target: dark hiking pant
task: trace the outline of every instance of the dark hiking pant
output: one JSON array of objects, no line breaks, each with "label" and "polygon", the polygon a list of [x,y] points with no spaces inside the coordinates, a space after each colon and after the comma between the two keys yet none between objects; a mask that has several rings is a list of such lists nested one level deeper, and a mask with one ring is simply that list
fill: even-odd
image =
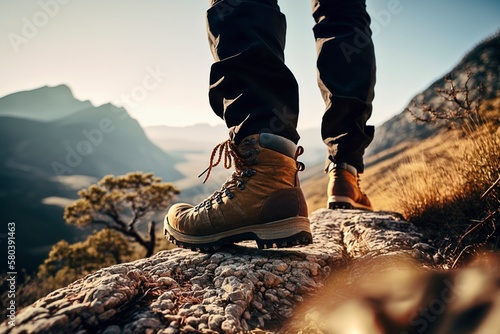
[{"label": "dark hiking pant", "polygon": [[[283,136],[297,143],[300,138],[296,130],[299,110],[298,85],[293,75],[284,62],[286,21],[277,4],[277,0],[211,0],[211,7],[207,13],[207,27],[210,45],[215,61],[211,68],[209,98],[211,106],[215,113],[225,121],[230,131],[230,136],[237,144],[248,135],[266,132]],[[365,0],[313,0],[313,16],[316,23],[313,29],[317,47],[318,84],[326,104],[326,109],[322,120],[321,133],[323,140],[337,149],[334,160],[354,165],[360,173],[364,170],[363,160],[364,150],[373,139],[374,127],[365,125],[371,114],[375,80],[375,60],[370,27],[370,19],[366,11]]]}]

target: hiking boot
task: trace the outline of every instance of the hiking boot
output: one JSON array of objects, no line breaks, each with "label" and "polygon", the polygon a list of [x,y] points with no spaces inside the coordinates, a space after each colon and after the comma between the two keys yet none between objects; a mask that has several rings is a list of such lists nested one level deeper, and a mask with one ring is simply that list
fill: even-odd
[{"label": "hiking boot", "polygon": [[345,163],[334,164],[332,161],[328,166],[329,182],[327,192],[328,197],[327,206],[330,209],[360,209],[373,211],[372,206],[367,196],[360,190],[359,183],[359,175],[355,167]]},{"label": "hiking boot", "polygon": [[[296,160],[303,151],[302,147],[298,147],[290,140],[271,134],[249,135],[237,146],[229,140],[217,145],[212,152],[206,180],[210,174],[211,169],[220,163],[224,154],[224,166],[229,169],[234,162],[235,170],[221,188],[198,205],[178,204],[171,207],[164,221],[165,233],[168,239],[179,246],[193,249],[208,250],[225,244],[247,240],[255,240],[259,248],[285,247],[301,244],[308,244],[312,242],[307,207],[298,179],[298,171],[303,169],[304,165]],[[217,161],[213,158],[218,154]]]}]

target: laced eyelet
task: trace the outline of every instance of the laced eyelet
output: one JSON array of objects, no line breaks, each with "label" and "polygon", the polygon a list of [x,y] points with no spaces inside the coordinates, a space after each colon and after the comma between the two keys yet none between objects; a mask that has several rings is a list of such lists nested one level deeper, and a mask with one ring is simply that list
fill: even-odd
[{"label": "laced eyelet", "polygon": [[224,194],[225,192],[226,198],[227,196],[230,200],[235,196],[227,189],[225,189]]},{"label": "laced eyelet", "polygon": [[237,183],[237,187],[241,190],[244,190],[245,188],[245,183],[242,179],[242,181],[238,181]]},{"label": "laced eyelet", "polygon": [[247,179],[255,175],[256,171],[248,167],[252,165],[258,164],[259,161],[256,156],[261,151],[254,146],[259,141],[255,138],[245,138],[240,145],[237,146],[229,139],[217,145],[212,151],[208,168],[198,176],[200,177],[206,173],[204,184],[210,175],[213,168],[223,162],[225,168],[230,169],[234,163],[235,169],[232,175],[222,186],[220,190],[215,192],[208,198],[193,208],[197,211],[203,208],[210,210],[214,203],[223,204],[224,202],[222,197],[225,196],[230,200],[234,198],[234,194],[229,189],[237,188],[240,190],[245,190]]},{"label": "laced eyelet", "polygon": [[218,192],[215,197],[215,200],[217,204],[221,204],[222,202],[222,200],[221,193]]},{"label": "laced eyelet", "polygon": [[243,172],[243,176],[250,178],[251,177],[255,175],[256,173],[256,171],[252,169],[248,169]]}]

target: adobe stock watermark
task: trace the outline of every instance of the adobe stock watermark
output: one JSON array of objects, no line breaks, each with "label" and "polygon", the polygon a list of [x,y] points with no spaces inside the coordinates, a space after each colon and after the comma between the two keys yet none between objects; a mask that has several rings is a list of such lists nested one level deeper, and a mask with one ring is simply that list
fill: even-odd
[{"label": "adobe stock watermark", "polygon": [[[388,0],[386,8],[378,11],[370,12],[371,22],[370,29],[371,27],[372,36],[376,36],[386,27],[391,23],[394,16],[400,14],[403,10],[403,6],[400,0]],[[364,31],[358,27],[354,27],[355,35],[353,39],[352,44],[344,41],[339,45],[346,60],[350,64],[352,60],[351,58],[353,54],[357,54],[361,53],[363,49],[367,47],[372,43],[369,30]],[[413,0],[406,0],[409,1]]]},{"label": "adobe stock watermark", "polygon": [[137,85],[132,88],[128,93],[124,93],[116,100],[112,102],[116,105],[120,105],[126,107],[133,108],[137,108],[141,102],[145,100],[149,94],[151,92],[158,88],[168,76],[168,73],[162,70],[158,64],[153,68],[149,65],[146,69],[147,74],[143,77],[141,85]]},{"label": "adobe stock watermark", "polygon": [[7,322],[10,327],[16,327],[16,298],[17,282],[16,249],[16,222],[7,222],[7,256],[6,260],[7,264],[7,273],[8,278],[6,278],[7,286],[7,305],[6,309],[7,317]]},{"label": "adobe stock watermark", "polygon": [[39,34],[40,30],[47,26],[50,20],[56,16],[60,11],[62,5],[68,4],[71,0],[41,0],[37,3],[41,9],[37,11],[30,17],[23,16],[21,19],[22,23],[20,33],[10,32],[6,35],[15,53],[19,53],[21,45],[25,45]]},{"label": "adobe stock watermark", "polygon": [[62,161],[53,161],[51,164],[54,174],[58,177],[66,175],[71,175],[75,169],[81,165],[86,157],[90,156],[98,147],[102,145],[105,139],[116,130],[117,126],[116,121],[125,119],[129,116],[125,109],[113,106],[117,104],[131,108],[135,108],[139,106],[141,102],[145,100],[150,92],[158,88],[164,81],[168,74],[162,71],[158,64],[154,68],[149,65],[146,69],[146,74],[143,78],[140,85],[136,85],[127,93],[121,94],[120,98],[114,101],[114,105],[112,105],[112,112],[116,114],[122,114],[117,117],[103,117],[97,123],[96,127],[90,129],[86,128],[81,131],[81,140],[74,145],[65,144],[65,159]]},{"label": "adobe stock watermark", "polygon": [[98,127],[89,130],[84,128],[81,133],[85,139],[80,140],[75,146],[65,145],[66,154],[64,163],[57,161],[53,161],[51,165],[56,176],[58,177],[72,174],[73,170],[82,164],[84,158],[92,154],[94,150],[102,144],[105,135],[113,132],[117,128],[110,118],[102,118],[98,123]]},{"label": "adobe stock watermark", "polygon": [[[444,279],[443,284],[444,286],[438,296],[428,303],[427,307],[422,307],[411,316],[409,323],[412,327],[415,327],[418,333],[424,333],[432,322],[436,321],[440,315],[444,313],[448,304],[453,303],[457,298],[462,290],[463,286],[455,285],[447,279]],[[403,331],[398,334],[409,334],[407,331]]]},{"label": "adobe stock watermark", "polygon": [[261,133],[281,134],[287,127],[295,128],[297,121],[297,114],[290,112],[286,106],[285,106],[280,110],[274,107],[272,111],[274,115],[269,122],[269,127],[263,129],[259,132]]}]

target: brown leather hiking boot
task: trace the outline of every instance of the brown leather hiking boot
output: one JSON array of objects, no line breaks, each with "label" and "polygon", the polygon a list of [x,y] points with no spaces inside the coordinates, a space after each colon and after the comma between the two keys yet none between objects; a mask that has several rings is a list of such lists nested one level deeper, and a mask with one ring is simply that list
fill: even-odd
[{"label": "brown leather hiking boot", "polygon": [[329,181],[327,192],[328,197],[327,206],[330,209],[339,209],[343,208],[348,209],[360,209],[373,211],[372,206],[367,196],[360,190],[359,183],[359,176],[356,169],[352,166],[345,163],[335,164],[331,162],[328,167]]},{"label": "brown leather hiking boot", "polygon": [[[223,184],[221,188],[198,205],[178,204],[171,207],[164,221],[165,233],[168,239],[179,246],[194,249],[206,250],[226,244],[246,240],[255,240],[259,248],[284,247],[301,244],[308,244],[312,242],[306,202],[300,188],[297,173],[304,165],[296,161],[297,156],[301,154],[303,150],[287,139],[271,134],[262,134],[246,137],[237,147],[229,140],[215,147],[211,157],[207,178],[212,168],[219,164],[224,152],[224,166],[229,169],[234,161],[235,170],[230,178]],[[214,164],[214,159],[218,151],[218,158]]]}]

